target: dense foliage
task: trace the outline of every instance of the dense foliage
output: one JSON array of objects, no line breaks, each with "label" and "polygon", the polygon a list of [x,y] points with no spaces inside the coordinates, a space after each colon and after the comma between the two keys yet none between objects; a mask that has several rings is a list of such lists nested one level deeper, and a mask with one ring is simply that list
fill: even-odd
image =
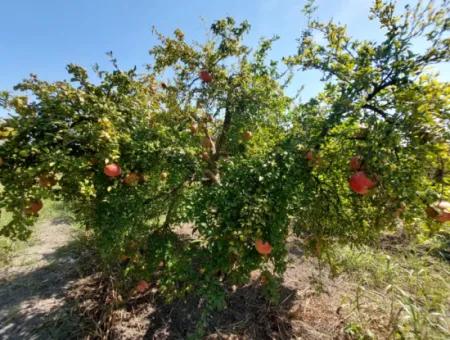
[{"label": "dense foliage", "polygon": [[[267,57],[275,39],[265,39],[253,50],[242,42],[250,27],[246,21],[238,25],[231,17],[217,21],[211,27],[212,39],[203,44],[189,44],[180,29],[171,37],[159,35],[160,43],[150,51],[154,61],[145,74],[120,70],[113,61],[113,71],[97,71],[98,81],[89,80],[87,71],[76,65],[67,66],[72,80],[49,83],[32,76],[15,87],[25,95],[2,94],[1,101],[4,107],[15,112],[1,124],[0,179],[2,187],[0,207],[13,213],[12,221],[0,228],[0,235],[23,239],[28,236],[44,199],[65,201],[82,224],[91,230],[105,269],[120,270],[125,287],[142,279],[155,286],[170,299],[192,291],[205,297],[210,306],[222,306],[225,288],[246,283],[252,270],[261,269],[266,277],[268,289],[273,288],[286,267],[286,240],[291,230],[305,239],[305,247],[318,256],[326,255],[330,241],[360,244],[375,241],[380,232],[401,223],[408,228],[432,231],[443,226],[448,217],[450,150],[450,86],[427,69],[430,65],[450,60],[449,5],[446,0],[438,6],[419,4],[399,15],[392,4],[376,0],[372,8],[371,18],[378,21],[385,36],[381,42],[353,40],[347,35],[345,26],[333,22],[323,23],[314,20],[313,2],[305,7],[309,26],[302,34],[297,55],[284,58],[284,68]],[[285,93],[290,72],[313,69],[323,72],[324,90],[308,103],[297,103]],[[428,47],[420,51],[413,49],[417,38]],[[148,289],[142,282],[137,288]]]}]

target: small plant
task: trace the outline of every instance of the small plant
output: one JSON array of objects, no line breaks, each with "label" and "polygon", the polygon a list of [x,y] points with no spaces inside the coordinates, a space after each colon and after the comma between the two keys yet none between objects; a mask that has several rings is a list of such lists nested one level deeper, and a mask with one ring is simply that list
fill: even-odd
[{"label": "small plant", "polygon": [[350,337],[352,339],[362,340],[366,340],[375,339],[375,337],[370,333],[366,333],[363,328],[359,324],[355,323],[349,323],[345,326],[344,331],[344,333]]}]

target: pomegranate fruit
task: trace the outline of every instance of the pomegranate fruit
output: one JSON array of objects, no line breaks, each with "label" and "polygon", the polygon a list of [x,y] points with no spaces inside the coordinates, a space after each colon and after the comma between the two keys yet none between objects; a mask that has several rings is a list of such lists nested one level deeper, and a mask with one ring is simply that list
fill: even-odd
[{"label": "pomegranate fruit", "polygon": [[116,177],[120,176],[122,171],[119,165],[115,163],[113,163],[106,165],[104,168],[104,174],[109,177]]},{"label": "pomegranate fruit", "polygon": [[367,194],[371,188],[372,189],[375,185],[375,182],[370,179],[363,171],[358,171],[350,177],[349,181],[349,185],[352,190],[357,193],[363,195]]},{"label": "pomegranate fruit", "polygon": [[251,131],[245,131],[242,136],[242,138],[245,140],[243,141],[248,141],[252,139],[253,135]]},{"label": "pomegranate fruit", "polygon": [[206,70],[201,70],[199,73],[199,77],[203,82],[208,83],[212,81],[212,77],[210,73]]},{"label": "pomegranate fruit", "polygon": [[43,207],[43,202],[40,200],[34,200],[29,203],[29,204],[25,209],[25,211],[26,215],[30,216],[31,215],[37,215],[37,214]]},{"label": "pomegranate fruit", "polygon": [[123,183],[127,185],[132,186],[136,185],[140,181],[141,177],[138,173],[134,172],[130,172],[132,173],[127,174],[123,181]]},{"label": "pomegranate fruit", "polygon": [[272,247],[269,242],[263,242],[262,240],[258,239],[255,243],[255,247],[259,254],[264,255],[269,255],[271,252],[272,251]]},{"label": "pomegranate fruit", "polygon": [[44,188],[49,188],[55,185],[56,184],[56,180],[54,176],[46,174],[39,176],[39,185]]},{"label": "pomegranate fruit", "polygon": [[136,290],[140,293],[144,293],[146,291],[150,288],[150,285],[144,280],[142,280],[138,282],[136,286]]}]

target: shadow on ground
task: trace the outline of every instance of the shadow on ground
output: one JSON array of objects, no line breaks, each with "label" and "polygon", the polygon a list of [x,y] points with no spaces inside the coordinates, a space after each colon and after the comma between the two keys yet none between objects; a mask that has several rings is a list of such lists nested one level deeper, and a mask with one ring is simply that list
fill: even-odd
[{"label": "shadow on ground", "polygon": [[[233,336],[248,339],[293,339],[292,327],[287,314],[291,308],[296,292],[283,286],[281,294],[283,302],[276,306],[268,304],[264,297],[261,286],[254,284],[238,289],[230,295],[226,309],[215,313],[208,318],[208,325],[205,330],[206,339],[221,339]],[[168,305],[159,300],[155,305],[155,311],[149,315],[150,324],[143,339],[185,339],[194,333],[199,316],[198,299],[184,302],[178,302]]]},{"label": "shadow on ground", "polygon": [[[0,268],[0,339],[158,339],[186,339],[196,331],[200,315],[199,300],[193,298],[168,304],[155,292],[149,291],[145,294],[136,296],[127,301],[121,301],[114,286],[112,278],[102,276],[96,269],[85,242],[61,237],[56,243],[52,234],[62,229],[64,222],[53,221],[42,233],[40,243],[21,255],[28,264],[10,267],[4,274]],[[333,339],[341,325],[341,318],[336,312],[339,296],[336,289],[330,291],[328,296],[315,294],[310,288],[310,277],[315,275],[316,267],[305,260],[300,245],[290,241],[289,248],[291,263],[285,275],[279,304],[271,304],[266,300],[261,283],[256,277],[251,283],[230,293],[225,310],[208,315],[202,339],[293,339],[299,336],[303,339]],[[52,246],[42,247],[52,241]]]},{"label": "shadow on ground", "polygon": [[[74,338],[81,334],[80,318],[72,313],[72,308],[65,298],[66,292],[72,281],[80,276],[76,263],[80,253],[80,246],[78,241],[70,241],[59,247],[51,247],[44,249],[45,244],[41,242],[38,247],[31,247],[21,254],[16,255],[21,258],[19,263],[0,269],[0,339],[51,339]],[[52,231],[46,229],[47,233]]]}]

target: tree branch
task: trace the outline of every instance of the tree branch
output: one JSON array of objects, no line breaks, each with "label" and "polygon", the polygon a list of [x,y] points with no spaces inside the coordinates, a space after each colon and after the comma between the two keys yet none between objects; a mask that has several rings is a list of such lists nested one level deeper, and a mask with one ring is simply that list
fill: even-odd
[{"label": "tree branch", "polygon": [[[383,82],[374,88],[372,92],[368,94],[365,100],[367,102],[371,101],[376,95],[384,89],[395,84],[398,78],[394,77],[387,81]],[[361,107],[370,110],[378,114],[384,118],[388,123],[393,123],[393,120],[388,116],[386,112],[371,104],[366,103]],[[331,128],[328,123],[322,130],[319,136],[322,138],[326,136]],[[336,118],[336,116],[345,113],[343,112],[334,114],[332,118],[330,116],[329,120],[331,121]],[[385,79],[389,78],[393,74],[390,72]]]},{"label": "tree branch", "polygon": [[378,114],[383,117],[386,121],[390,122],[391,121],[387,114],[382,110],[378,108],[373,105],[369,104],[365,104],[362,108],[371,110],[372,111]]},{"label": "tree branch", "polygon": [[213,156],[213,161],[217,161],[220,157],[220,155],[226,140],[226,137],[231,126],[232,119],[232,115],[228,107],[226,109],[224,121],[222,128],[222,130],[219,136],[216,144],[216,148],[215,153],[211,156]]},{"label": "tree branch", "polygon": [[194,181],[195,179],[195,173],[194,173],[189,177],[187,178],[182,182],[177,185],[167,192],[162,192],[155,196],[144,201],[144,204],[148,204],[155,200],[156,200],[169,197],[174,194],[175,194],[182,189],[185,185]]},{"label": "tree branch", "polygon": [[368,102],[372,100],[379,92],[386,88],[395,84],[397,80],[397,78],[393,77],[395,78],[390,78],[392,79],[386,82],[383,82],[379,85],[375,87],[373,91],[366,97],[366,102]]}]

